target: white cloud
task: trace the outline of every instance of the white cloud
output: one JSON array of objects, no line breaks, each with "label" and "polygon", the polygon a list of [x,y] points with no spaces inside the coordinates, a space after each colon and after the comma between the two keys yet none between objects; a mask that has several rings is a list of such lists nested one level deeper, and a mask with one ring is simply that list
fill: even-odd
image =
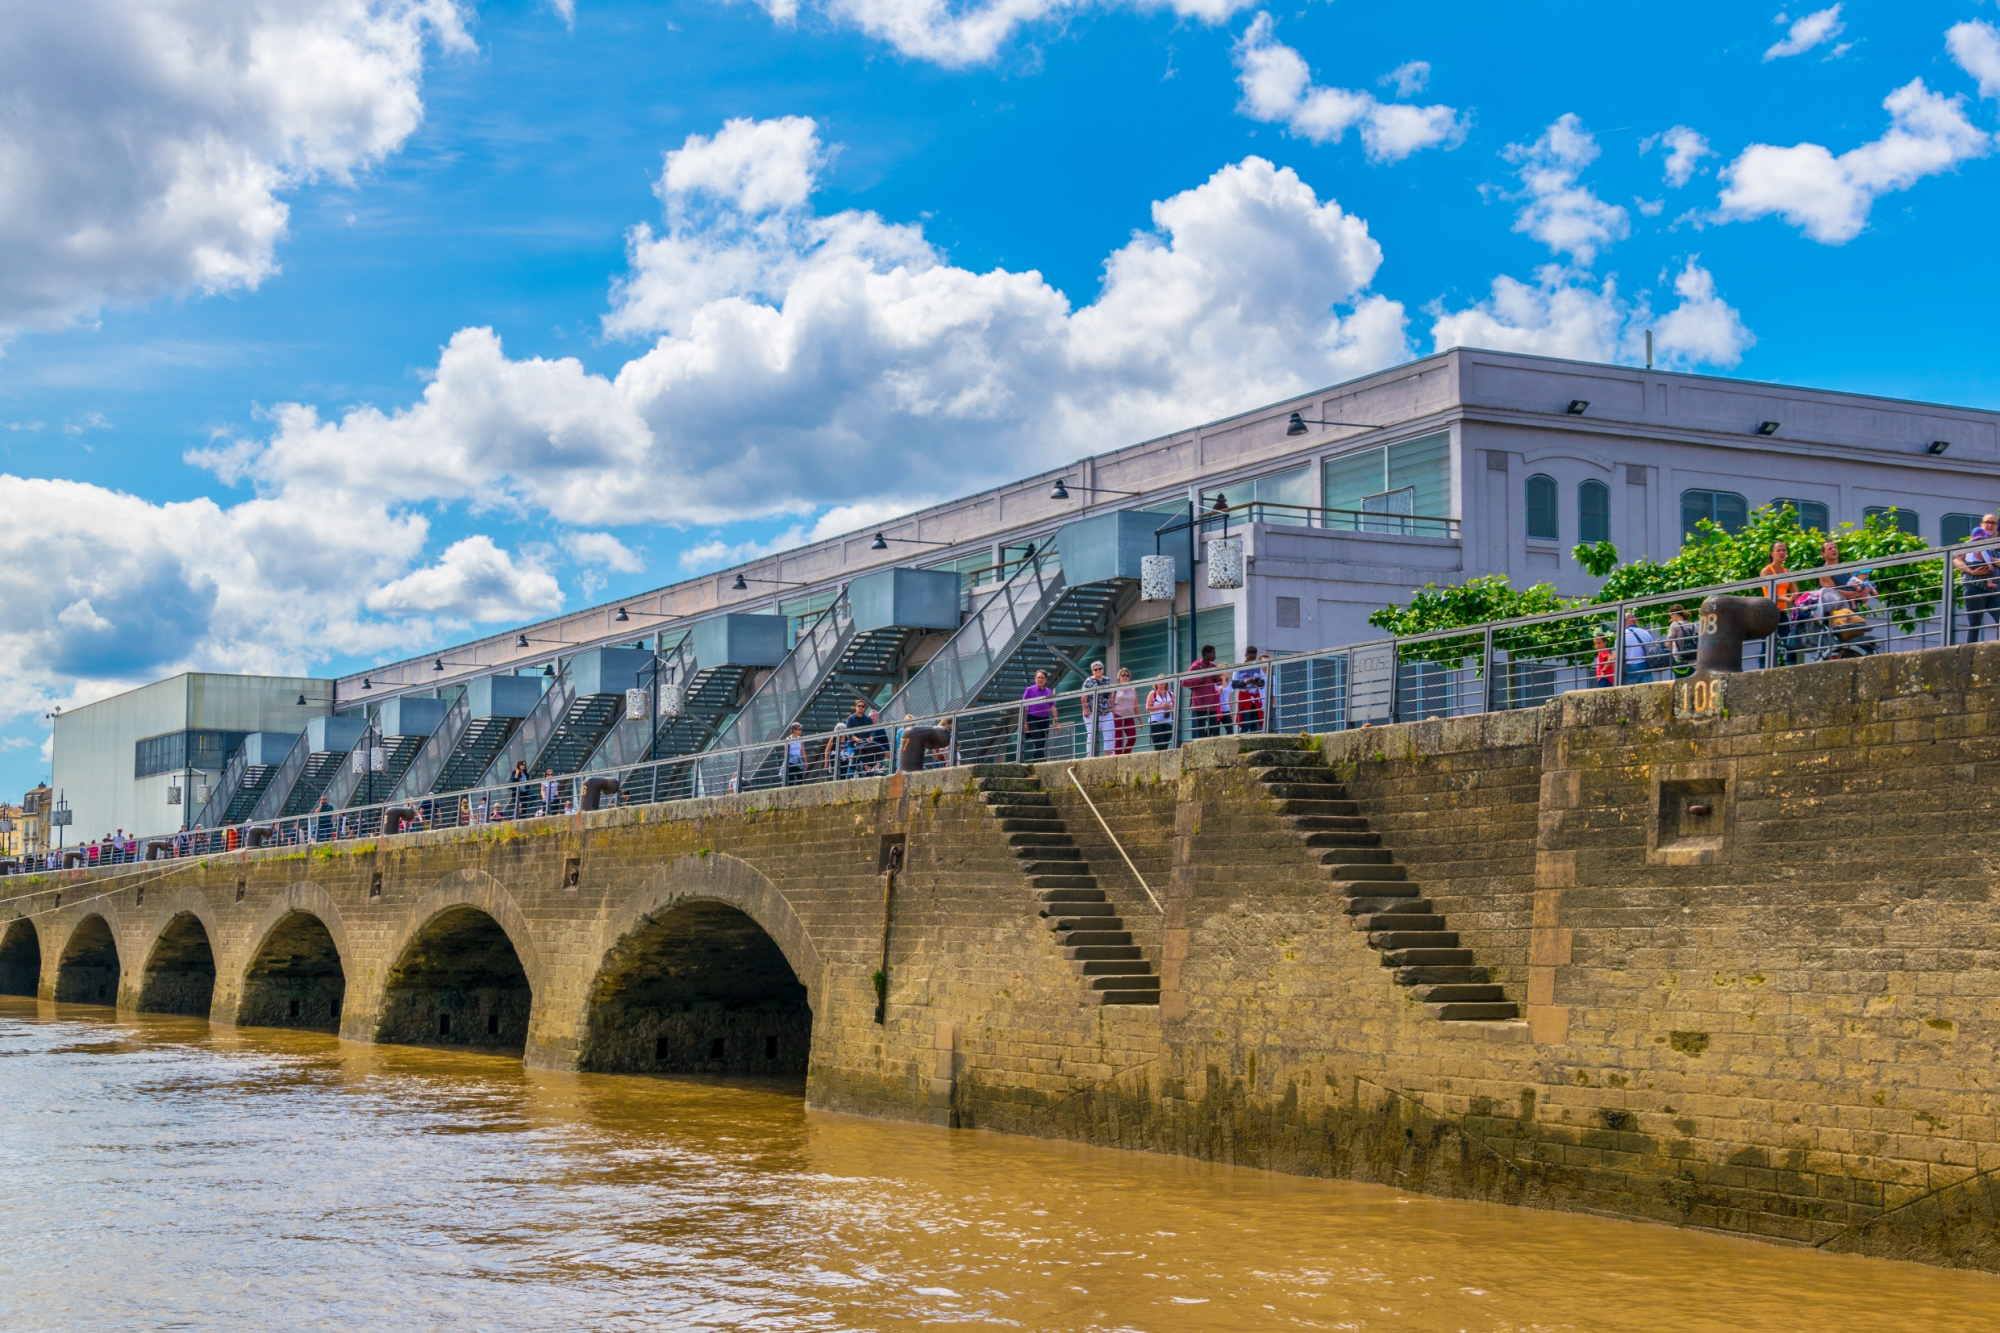
[{"label": "white cloud", "polygon": [[1430,62],[1418,60],[1407,62],[1379,79],[1378,84],[1385,86],[1394,84],[1397,96],[1407,98],[1421,91],[1427,86],[1431,72]]},{"label": "white cloud", "polygon": [[1893,120],[1885,136],[1836,157],[1822,145],[1803,143],[1788,148],[1754,143],[1720,173],[1725,184],[1716,218],[1723,222],[1749,220],[1776,213],[1818,242],[1838,245],[1854,238],[1864,227],[1876,197],[1908,188],[1925,176],[1941,173],[1990,151],[1991,139],[1965,119],[1962,98],[1947,98],[1928,89],[1920,78],[1891,93],[1883,103]]},{"label": "white cloud", "polygon": [[1980,98],[2000,98],[2000,31],[1980,19],[1957,23],[1946,32],[1947,46],[1955,62],[1968,74],[1977,80]]},{"label": "white cloud", "polygon": [[567,534],[562,540],[562,548],[576,563],[602,565],[616,573],[638,573],[645,569],[645,560],[613,535],[604,531]]},{"label": "white cloud", "polygon": [[[1440,104],[1426,107],[1380,102],[1368,92],[1313,85],[1309,66],[1296,50],[1274,40],[1274,24],[1268,13],[1259,13],[1234,48],[1241,96],[1237,111],[1256,120],[1286,125],[1287,131],[1316,143],[1339,142],[1348,130],[1357,127],[1371,162],[1397,162],[1426,147],[1456,147],[1463,139],[1466,127],[1455,109]],[[1415,61],[1390,77],[1404,76],[1419,65],[1427,76],[1429,66]]]},{"label": "white cloud", "polygon": [[695,574],[746,562],[889,522],[929,503],[921,499],[896,499],[838,506],[821,515],[811,526],[796,523],[769,539],[729,543],[717,537],[681,551],[678,560],[684,572]]},{"label": "white cloud", "polygon": [[476,534],[447,546],[437,562],[379,587],[366,598],[367,609],[389,615],[432,615],[451,622],[497,622],[529,619],[560,609],[563,599],[555,577],[529,561],[518,561],[483,534]]},{"label": "white cloud", "polygon": [[[818,155],[795,135],[746,127],[689,143],[696,156],[671,158],[662,183],[667,229],[635,228],[607,331],[656,340],[609,378],[588,373],[576,360],[510,359],[491,330],[466,329],[452,337],[418,403],[392,412],[364,406],[331,421],[296,403],[275,408],[272,437],[243,452],[204,450],[201,461],[266,488],[343,489],[393,504],[461,500],[589,527],[654,522],[691,525],[814,512],[825,506],[946,494],[1395,362],[1407,355],[1402,306],[1367,291],[1382,257],[1364,222],[1321,200],[1294,173],[1252,156],[1153,208],[1153,226],[1108,257],[1096,302],[1078,310],[1036,272],[972,272],[949,265],[918,229],[855,210],[821,216],[769,182]],[[755,145],[762,157],[721,172],[709,169],[717,146]]]},{"label": "white cloud", "polygon": [[1663,178],[1670,187],[1684,187],[1697,170],[1701,158],[1716,155],[1706,137],[1686,126],[1677,125],[1657,135],[1651,136],[1641,142],[1641,153],[1650,152],[1657,144],[1667,149]]},{"label": "white cloud", "polygon": [[1514,230],[1528,234],[1558,254],[1568,254],[1580,265],[1591,265],[1600,249],[1629,235],[1629,218],[1624,208],[1604,202],[1578,181],[1583,169],[1598,157],[1601,151],[1575,114],[1561,116],[1531,145],[1508,145],[1503,155],[1517,164],[1527,201],[1517,215]]},{"label": "white cloud", "polygon": [[[1083,0],[989,0],[956,8],[944,0],[819,0],[818,9],[829,22],[855,29],[886,43],[903,55],[953,69],[990,63],[1019,29],[1047,20],[1057,20],[1086,7]],[[1105,7],[1127,7],[1144,12],[1165,11],[1210,25],[1220,24],[1244,7],[1248,0],[1104,0]],[[800,0],[756,0],[775,22],[788,27],[798,21]]]},{"label": "white cloud", "polygon": [[282,194],[319,177],[341,180],[397,151],[421,120],[420,80],[426,40],[470,49],[457,0],[300,0],[255,5],[231,0],[72,0],[59,4],[11,4],[0,34],[0,255],[0,335],[21,327],[58,328],[111,303],[142,302],[163,294],[253,288],[276,270],[275,249],[289,221]]},{"label": "white cloud", "polygon": [[[1792,22],[1786,36],[1765,51],[1762,59],[1767,62],[1804,53],[1838,36],[1846,28],[1840,17],[1841,3],[1826,9],[1817,11]],[[1773,21],[1781,24],[1787,22],[1788,16],[1782,13]],[[1846,48],[1841,47],[1834,54],[1843,54]]]},{"label": "white cloud", "polygon": [[1712,276],[1691,257],[1673,283],[1680,304],[1656,320],[1647,301],[1630,302],[1620,296],[1614,278],[1597,281],[1588,275],[1555,264],[1542,267],[1533,286],[1503,275],[1494,280],[1490,298],[1457,313],[1434,308],[1433,337],[1437,350],[1463,346],[1601,362],[1640,362],[1646,328],[1654,329],[1656,363],[1667,366],[1735,366],[1755,340],[1738,313],[1717,296]]}]

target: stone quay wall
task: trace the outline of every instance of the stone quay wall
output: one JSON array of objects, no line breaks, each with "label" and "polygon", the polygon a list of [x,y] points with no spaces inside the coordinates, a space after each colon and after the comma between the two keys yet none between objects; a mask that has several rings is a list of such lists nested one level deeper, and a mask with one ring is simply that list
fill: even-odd
[{"label": "stone quay wall", "polygon": [[[105,979],[127,1009],[162,994],[186,1010],[193,917],[213,950],[212,1022],[276,1021],[278,976],[323,994],[326,967],[273,964],[270,941],[323,922],[345,987],[336,1022],[343,1037],[496,1045],[549,1068],[640,1068],[655,1038],[661,1068],[772,1073],[785,1020],[763,991],[723,1002],[720,973],[769,971],[754,949],[775,946],[810,1006],[809,1103],[829,1109],[1084,1141],[1496,1201],[1591,1211],[2000,1272],[2000,1119],[1994,1046],[2000,1038],[2000,645],[1986,644],[1741,675],[1697,699],[1686,683],[1570,693],[1535,711],[1397,725],[1297,740],[1328,766],[1416,887],[1525,1016],[1454,1022],[1395,976],[1258,777],[1273,738],[1218,738],[1174,752],[1038,766],[1037,779],[1160,980],[1159,1005],[1102,1005],[1065,954],[969,768],[300,849],[271,849],[136,869],[8,881],[0,905],[0,974],[11,975],[32,923],[41,997],[86,999]],[[484,958],[470,923],[492,921],[518,958],[521,981],[450,973],[453,941]],[[427,1027],[455,1004],[488,1016],[439,1034]]]}]

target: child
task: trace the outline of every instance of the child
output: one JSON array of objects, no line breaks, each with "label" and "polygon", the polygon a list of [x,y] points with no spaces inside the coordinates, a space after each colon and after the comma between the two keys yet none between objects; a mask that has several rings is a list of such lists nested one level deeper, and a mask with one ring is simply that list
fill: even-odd
[{"label": "child", "polygon": [[1607,636],[1601,633],[1594,636],[1596,659],[1594,687],[1611,687],[1615,682],[1615,665]]}]

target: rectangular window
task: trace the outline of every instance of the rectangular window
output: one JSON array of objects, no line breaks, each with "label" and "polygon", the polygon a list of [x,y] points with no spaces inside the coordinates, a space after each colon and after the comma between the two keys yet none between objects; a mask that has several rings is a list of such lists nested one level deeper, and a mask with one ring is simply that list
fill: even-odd
[{"label": "rectangular window", "polygon": [[829,590],[806,597],[779,603],[778,612],[788,618],[788,647],[795,647],[801,634],[805,632],[818,617],[838,599],[838,590]]},{"label": "rectangular window", "polygon": [[[1204,511],[1208,511],[1218,496],[1233,511],[1252,506],[1252,512],[1244,516],[1248,521],[1309,526],[1308,510],[1313,502],[1310,466],[1302,466],[1285,472],[1234,483],[1215,489],[1201,491],[1201,501]],[[1267,509],[1253,508],[1256,506],[1273,506]]]},{"label": "rectangular window", "polygon": [[960,577],[961,590],[969,590],[995,581],[995,566],[992,552],[990,548],[955,559],[925,566],[926,570],[938,570],[956,572]]},{"label": "rectangular window", "polygon": [[[1334,511],[1413,514],[1422,517],[1452,517],[1449,433],[1440,433],[1380,448],[1366,449],[1327,460],[1323,466],[1323,507]],[[1379,500],[1373,507],[1365,502],[1372,497],[1381,497],[1402,491],[1409,491],[1408,510],[1398,507],[1404,502]],[[1356,522],[1333,515],[1326,520],[1331,527],[1353,527]]]},{"label": "rectangular window", "polygon": [[1831,530],[1830,510],[1828,505],[1821,502],[1779,496],[1771,501],[1772,506],[1778,508],[1789,506],[1796,512],[1800,528],[1826,533]]},{"label": "rectangular window", "polygon": [[1920,535],[1920,515],[1915,511],[1899,507],[1881,506],[1869,506],[1864,509],[1864,518],[1872,518],[1878,515],[1901,531],[1913,535]]},{"label": "rectangular window", "polygon": [[1197,656],[1201,643],[1213,643],[1217,648],[1218,661],[1234,660],[1234,607],[1221,607],[1200,611],[1190,644],[1186,616],[1179,617],[1179,663],[1169,659],[1169,621],[1165,619],[1122,627],[1118,630],[1119,664],[1123,668],[1131,670],[1135,681],[1141,681],[1183,668]]},{"label": "rectangular window", "polygon": [[[1323,506],[1329,510],[1362,512],[1364,498],[1386,491],[1386,450],[1374,448],[1326,460],[1323,466]],[[1337,522],[1332,526],[1347,526]]]},{"label": "rectangular window", "polygon": [[1707,519],[1727,533],[1734,534],[1747,524],[1748,508],[1746,499],[1740,494],[1722,491],[1689,490],[1682,493],[1682,525],[1684,534],[1693,535],[1698,520]]},{"label": "rectangular window", "polygon": [[190,730],[141,739],[135,745],[135,779],[190,769],[221,771],[226,765],[229,753],[239,746],[248,733],[235,731]]},{"label": "rectangular window", "polygon": [[1968,514],[1945,514],[1941,520],[1940,533],[1940,543],[1944,545],[1952,545],[1968,540],[1973,530],[1978,526],[1979,516]]},{"label": "rectangular window", "polygon": [[1392,491],[1405,488],[1413,489],[1413,513],[1420,516],[1452,517],[1450,463],[1450,438],[1447,432],[1390,445],[1387,450],[1387,473],[1385,490]]}]

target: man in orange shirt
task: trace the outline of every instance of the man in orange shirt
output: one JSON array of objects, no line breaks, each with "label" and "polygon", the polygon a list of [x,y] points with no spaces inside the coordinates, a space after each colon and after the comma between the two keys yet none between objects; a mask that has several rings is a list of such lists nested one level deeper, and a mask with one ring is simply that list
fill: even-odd
[{"label": "man in orange shirt", "polygon": [[[1789,665],[1794,658],[1791,649],[1792,635],[1789,629],[1792,605],[1796,595],[1796,585],[1791,582],[1777,582],[1772,595],[1783,616],[1778,633],[1778,665]],[[1771,549],[1771,561],[1759,572],[1764,578],[1772,578],[1790,573],[1788,566],[1788,545],[1783,542],[1775,542]]]}]

